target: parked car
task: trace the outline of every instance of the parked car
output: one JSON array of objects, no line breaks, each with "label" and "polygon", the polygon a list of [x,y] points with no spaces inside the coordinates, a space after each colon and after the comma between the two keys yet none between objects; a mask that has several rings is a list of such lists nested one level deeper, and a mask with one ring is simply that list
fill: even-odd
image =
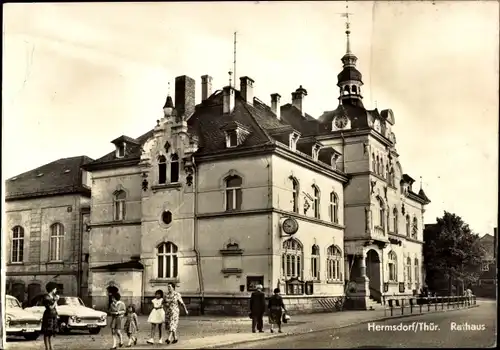
[{"label": "parked car", "polygon": [[35,340],[38,338],[41,331],[42,323],[42,315],[35,314],[27,310],[23,310],[19,301],[14,297],[6,294],[6,306],[5,310],[6,312],[5,327],[7,336],[22,336],[28,340]]},{"label": "parked car", "polygon": [[[57,303],[57,310],[59,318],[59,328],[61,332],[69,333],[72,330],[88,330],[92,334],[98,334],[102,328],[106,327],[107,321],[107,314],[104,312],[98,311],[86,306],[80,298],[71,296],[61,296]],[[38,295],[29,302],[30,306],[25,309],[42,316],[45,309],[43,305],[43,299],[44,295]]]}]

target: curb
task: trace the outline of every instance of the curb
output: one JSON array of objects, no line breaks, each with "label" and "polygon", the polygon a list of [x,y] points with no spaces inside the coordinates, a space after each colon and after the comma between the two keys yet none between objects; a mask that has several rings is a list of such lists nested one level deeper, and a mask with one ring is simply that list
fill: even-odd
[{"label": "curb", "polygon": [[257,341],[272,339],[280,337],[300,335],[303,334],[313,333],[345,328],[350,327],[356,325],[360,325],[372,322],[388,320],[393,319],[404,318],[414,316],[419,316],[434,313],[442,313],[461,310],[474,308],[480,306],[476,304],[466,308],[458,309],[452,309],[432,311],[394,316],[389,316],[381,318],[377,318],[366,320],[353,322],[349,324],[342,325],[337,327],[325,327],[317,329],[310,331],[299,331],[293,332],[278,333],[268,336],[264,338],[259,338],[248,340],[240,341],[242,340],[234,341],[230,341],[209,346],[203,347],[195,347],[191,349],[217,349],[221,347],[233,345],[243,344],[250,343]]}]

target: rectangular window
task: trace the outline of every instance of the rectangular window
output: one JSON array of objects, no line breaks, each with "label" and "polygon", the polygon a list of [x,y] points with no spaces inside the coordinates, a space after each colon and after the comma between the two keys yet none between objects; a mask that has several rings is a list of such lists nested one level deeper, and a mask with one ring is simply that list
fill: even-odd
[{"label": "rectangular window", "polygon": [[389,280],[392,281],[396,281],[396,274],[395,267],[394,263],[389,263]]},{"label": "rectangular window", "polygon": [[158,256],[158,276],[159,278],[163,278],[164,274],[164,267],[163,260],[163,256]]},{"label": "rectangular window", "polygon": [[125,145],[123,144],[124,145],[119,145],[118,148],[118,157],[120,158],[124,157],[125,153]]},{"label": "rectangular window", "polygon": [[236,147],[238,144],[237,135],[237,131],[235,130],[230,130],[232,131],[227,131],[228,142],[228,146],[231,147]]},{"label": "rectangular window", "polygon": [[319,258],[316,256],[311,258],[311,267],[312,269],[311,274],[313,279],[318,280],[319,280]]},{"label": "rectangular window", "polygon": [[237,189],[232,188],[234,189],[227,189],[226,192],[226,210],[241,210],[242,204],[242,192],[241,188],[235,188]]},{"label": "rectangular window", "polygon": [[23,261],[24,241],[23,239],[14,239],[13,241],[12,258],[12,262],[21,262]]}]

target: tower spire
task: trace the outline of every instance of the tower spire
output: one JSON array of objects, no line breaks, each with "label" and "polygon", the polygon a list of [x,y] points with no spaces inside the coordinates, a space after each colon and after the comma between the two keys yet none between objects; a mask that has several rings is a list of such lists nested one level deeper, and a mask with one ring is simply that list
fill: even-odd
[{"label": "tower spire", "polygon": [[[237,78],[236,73],[236,42],[237,44],[236,37],[237,33],[235,30],[234,35],[234,46],[233,63],[233,69],[234,77],[234,81],[235,83]],[[235,87],[234,85],[233,87]]]},{"label": "tower spire", "polygon": [[346,1],[346,11],[343,15],[346,19],[346,24],[345,22],[346,29],[345,34],[346,32],[346,54],[351,54],[350,43],[350,24],[349,15],[352,13],[349,13],[348,6],[348,1]]}]

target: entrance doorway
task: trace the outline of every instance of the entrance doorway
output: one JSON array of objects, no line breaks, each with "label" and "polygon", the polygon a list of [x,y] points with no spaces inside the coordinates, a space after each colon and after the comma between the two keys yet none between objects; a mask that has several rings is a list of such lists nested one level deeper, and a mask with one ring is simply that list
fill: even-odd
[{"label": "entrance doorway", "polygon": [[377,301],[381,301],[381,274],[380,270],[381,268],[380,263],[380,259],[378,253],[372,249],[368,251],[366,259],[366,274],[369,279],[370,296]]}]

